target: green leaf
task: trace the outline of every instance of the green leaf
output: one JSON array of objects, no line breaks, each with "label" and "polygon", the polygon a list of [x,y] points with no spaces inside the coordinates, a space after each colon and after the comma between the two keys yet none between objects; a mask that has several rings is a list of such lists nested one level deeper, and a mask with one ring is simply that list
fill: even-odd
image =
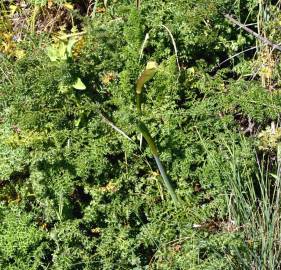
[{"label": "green leaf", "polygon": [[152,78],[156,72],[158,68],[158,64],[154,61],[149,61],[145,69],[141,74],[137,81],[136,88],[136,90],[137,94],[141,94],[142,89],[144,84]]},{"label": "green leaf", "polygon": [[57,50],[52,46],[50,47],[48,47],[47,50],[47,54],[50,59],[52,62],[56,61],[58,57]]},{"label": "green leaf", "polygon": [[72,49],[75,43],[78,41],[77,38],[70,38],[67,44],[66,50],[69,57],[72,57]]},{"label": "green leaf", "polygon": [[84,84],[80,78],[78,77],[75,83],[75,84],[72,85],[72,87],[78,90],[85,90],[86,88],[85,84]]},{"label": "green leaf", "polygon": [[66,60],[67,58],[66,52],[67,48],[65,44],[62,42],[61,42],[57,44],[54,44],[51,46],[47,48],[47,54],[52,62],[54,62],[58,60]]}]

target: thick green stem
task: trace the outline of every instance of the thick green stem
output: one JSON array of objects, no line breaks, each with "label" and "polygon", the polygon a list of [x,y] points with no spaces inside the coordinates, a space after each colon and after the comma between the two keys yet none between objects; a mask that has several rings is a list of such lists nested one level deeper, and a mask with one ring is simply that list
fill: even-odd
[{"label": "thick green stem", "polygon": [[151,150],[153,155],[156,156],[158,156],[158,151],[156,145],[149,132],[147,128],[143,122],[139,121],[138,122],[137,124],[138,128],[147,142]]},{"label": "thick green stem", "polygon": [[170,182],[163,166],[158,156],[154,155],[155,160],[157,164],[159,170],[165,185],[166,185],[167,188],[175,204],[179,203],[178,202],[178,199],[176,194]]},{"label": "thick green stem", "polygon": [[136,101],[137,111],[140,116],[142,111],[141,110],[141,97],[142,99],[141,94],[142,93],[138,94],[137,92],[136,97]]},{"label": "thick green stem", "polygon": [[157,149],[156,145],[149,132],[147,128],[143,122],[139,121],[138,121],[137,125],[140,131],[147,142],[155,159],[157,165],[163,180],[164,184],[167,188],[168,191],[171,196],[174,203],[176,204],[178,203],[178,199],[176,194],[171,184],[163,166],[159,158],[158,150]]}]

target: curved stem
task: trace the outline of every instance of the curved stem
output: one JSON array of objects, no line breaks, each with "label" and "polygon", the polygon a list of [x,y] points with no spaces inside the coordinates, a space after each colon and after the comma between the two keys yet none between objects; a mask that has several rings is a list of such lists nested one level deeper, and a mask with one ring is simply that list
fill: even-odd
[{"label": "curved stem", "polygon": [[[167,188],[169,193],[171,196],[174,203],[176,204],[178,203],[178,199],[176,194],[170,182],[163,166],[159,158],[157,147],[146,126],[141,120],[137,120],[137,126],[143,136],[147,142],[155,159],[157,165],[163,180],[164,184]],[[145,83],[146,82],[150,80],[152,78],[156,71],[158,66],[156,62],[149,62],[147,65],[146,69],[143,71],[136,84],[136,105],[139,118],[140,116],[141,118],[142,112],[141,108],[142,98],[142,89]]]},{"label": "curved stem", "polygon": [[158,156],[158,151],[156,145],[149,132],[146,126],[143,122],[139,121],[138,120],[137,126],[140,131],[147,142],[152,152],[152,153],[154,156]]},{"label": "curved stem", "polygon": [[173,188],[167,175],[159,157],[157,147],[148,130],[144,123],[140,121],[138,121],[137,125],[140,131],[147,142],[150,148],[156,162],[158,168],[162,177],[164,184],[167,188],[168,191],[171,196],[174,203],[176,204],[178,203],[178,199],[176,194]]}]

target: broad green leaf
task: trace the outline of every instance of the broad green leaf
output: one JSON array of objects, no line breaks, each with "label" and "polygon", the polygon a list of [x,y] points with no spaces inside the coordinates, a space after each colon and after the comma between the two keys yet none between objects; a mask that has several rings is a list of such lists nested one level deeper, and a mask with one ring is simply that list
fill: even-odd
[{"label": "broad green leaf", "polygon": [[72,57],[72,49],[73,45],[78,41],[78,39],[73,37],[71,38],[70,38],[67,44],[66,50],[67,52],[68,57]]},{"label": "broad green leaf", "polygon": [[78,79],[76,80],[75,84],[71,85],[74,86],[72,87],[78,90],[85,90],[86,88],[85,84],[84,84],[80,78],[76,78]]},{"label": "broad green leaf", "polygon": [[59,44],[54,44],[48,47],[47,50],[47,54],[52,62],[60,60],[65,60],[67,59],[67,55],[66,52],[67,48],[63,41],[58,43]]},{"label": "broad green leaf", "polygon": [[66,60],[67,58],[67,53],[66,55],[67,48],[66,44],[64,42],[60,42],[58,47],[58,51],[59,59],[62,60]]},{"label": "broad green leaf", "polygon": [[47,48],[47,54],[51,61],[53,62],[57,60],[58,58],[58,56],[56,48],[55,48],[52,46],[51,46]]}]

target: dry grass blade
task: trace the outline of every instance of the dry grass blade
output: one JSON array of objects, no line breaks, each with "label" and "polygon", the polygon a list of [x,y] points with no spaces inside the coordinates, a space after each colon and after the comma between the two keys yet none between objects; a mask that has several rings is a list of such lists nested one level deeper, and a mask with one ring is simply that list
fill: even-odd
[{"label": "dry grass blade", "polygon": [[256,49],[256,46],[252,46],[254,47],[251,47],[242,51],[239,52],[231,56],[218,64],[211,70],[214,70],[216,68],[220,67],[220,66],[234,58],[246,52]]},{"label": "dry grass blade", "polygon": [[140,51],[139,62],[141,60],[143,56],[143,52],[149,38],[149,34],[148,32],[145,36],[144,40],[142,44],[142,46]]},{"label": "dry grass blade", "polygon": [[116,126],[101,113],[100,114],[100,115],[103,121],[119,133],[127,139],[132,142],[134,142],[126,133]]},{"label": "dry grass blade", "polygon": [[174,48],[174,52],[176,57],[177,64],[179,71],[181,70],[178,57],[178,52],[175,40],[171,32],[167,26],[163,25],[161,25],[168,33],[170,37]]}]

